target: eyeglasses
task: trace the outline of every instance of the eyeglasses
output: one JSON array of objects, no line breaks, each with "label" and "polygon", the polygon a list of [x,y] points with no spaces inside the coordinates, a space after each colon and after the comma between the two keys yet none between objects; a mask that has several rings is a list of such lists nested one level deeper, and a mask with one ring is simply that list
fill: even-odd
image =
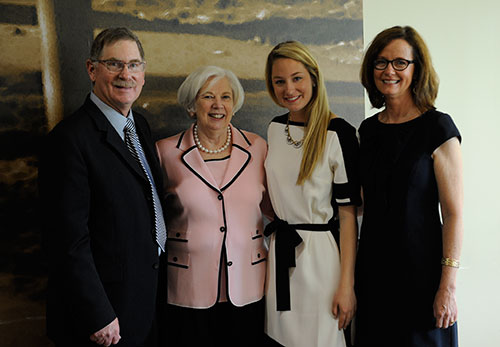
[{"label": "eyeglasses", "polygon": [[126,64],[127,67],[129,72],[133,73],[142,72],[145,70],[145,62],[138,61],[128,62],[128,63],[118,60],[94,60],[94,62],[97,62],[102,64],[111,72],[121,72],[124,68]]},{"label": "eyeglasses", "polygon": [[406,69],[409,65],[414,63],[416,61],[400,58],[398,58],[393,60],[381,59],[376,59],[374,62],[374,68],[377,70],[385,70],[387,67],[390,62],[395,71],[402,71]]}]

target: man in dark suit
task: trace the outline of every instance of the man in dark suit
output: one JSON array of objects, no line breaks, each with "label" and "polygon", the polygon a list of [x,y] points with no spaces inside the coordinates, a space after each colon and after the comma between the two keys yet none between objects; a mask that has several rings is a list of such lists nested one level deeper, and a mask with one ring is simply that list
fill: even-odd
[{"label": "man in dark suit", "polygon": [[[144,117],[130,109],[139,96],[145,81],[143,48],[135,34],[125,28],[110,28],[100,33],[93,42],[90,58],[85,64],[94,89],[76,112],[59,123],[48,136],[41,156],[39,174],[39,186],[44,218],[44,238],[47,248],[49,263],[49,273],[47,311],[47,333],[58,346],[87,346],[119,344],[119,346],[151,346],[156,342],[155,309],[158,289],[159,259],[166,238],[164,221],[158,196],[162,186],[161,172],[148,125]],[[127,128],[129,118],[135,126],[136,133]]]}]

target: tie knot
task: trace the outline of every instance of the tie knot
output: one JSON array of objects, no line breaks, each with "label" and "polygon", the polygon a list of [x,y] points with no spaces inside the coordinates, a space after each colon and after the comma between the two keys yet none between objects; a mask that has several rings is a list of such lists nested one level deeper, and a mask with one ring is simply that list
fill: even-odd
[{"label": "tie knot", "polygon": [[126,132],[130,132],[134,133],[135,132],[135,128],[134,123],[131,117],[127,117],[126,126],[125,124],[124,131]]}]

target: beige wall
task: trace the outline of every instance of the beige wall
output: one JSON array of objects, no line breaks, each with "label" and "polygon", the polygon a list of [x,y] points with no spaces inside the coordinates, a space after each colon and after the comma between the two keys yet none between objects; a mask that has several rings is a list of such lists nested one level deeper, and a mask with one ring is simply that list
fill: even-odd
[{"label": "beige wall", "polygon": [[[454,0],[428,0],[412,1],[390,0],[365,0],[363,4],[365,47],[381,30],[394,25],[411,25],[423,36],[430,49],[435,66],[441,81],[437,108],[451,115],[462,133],[463,144],[465,200],[464,211],[465,233],[461,262],[463,267],[459,272],[457,296],[458,297],[460,346],[500,347],[499,317],[500,313],[500,182],[500,2],[493,0],[460,1]],[[394,310],[395,319],[405,319],[398,316],[397,303],[387,310]],[[366,99],[366,116],[375,113]]]}]

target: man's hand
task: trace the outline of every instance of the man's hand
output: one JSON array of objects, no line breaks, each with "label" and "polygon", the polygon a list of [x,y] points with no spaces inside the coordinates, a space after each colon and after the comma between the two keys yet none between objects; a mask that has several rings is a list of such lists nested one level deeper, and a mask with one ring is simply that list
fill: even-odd
[{"label": "man's hand", "polygon": [[109,346],[113,344],[114,345],[118,343],[121,338],[120,333],[120,326],[119,328],[118,318],[115,318],[112,322],[102,329],[96,332],[90,336],[90,340],[94,342],[99,345]]}]

